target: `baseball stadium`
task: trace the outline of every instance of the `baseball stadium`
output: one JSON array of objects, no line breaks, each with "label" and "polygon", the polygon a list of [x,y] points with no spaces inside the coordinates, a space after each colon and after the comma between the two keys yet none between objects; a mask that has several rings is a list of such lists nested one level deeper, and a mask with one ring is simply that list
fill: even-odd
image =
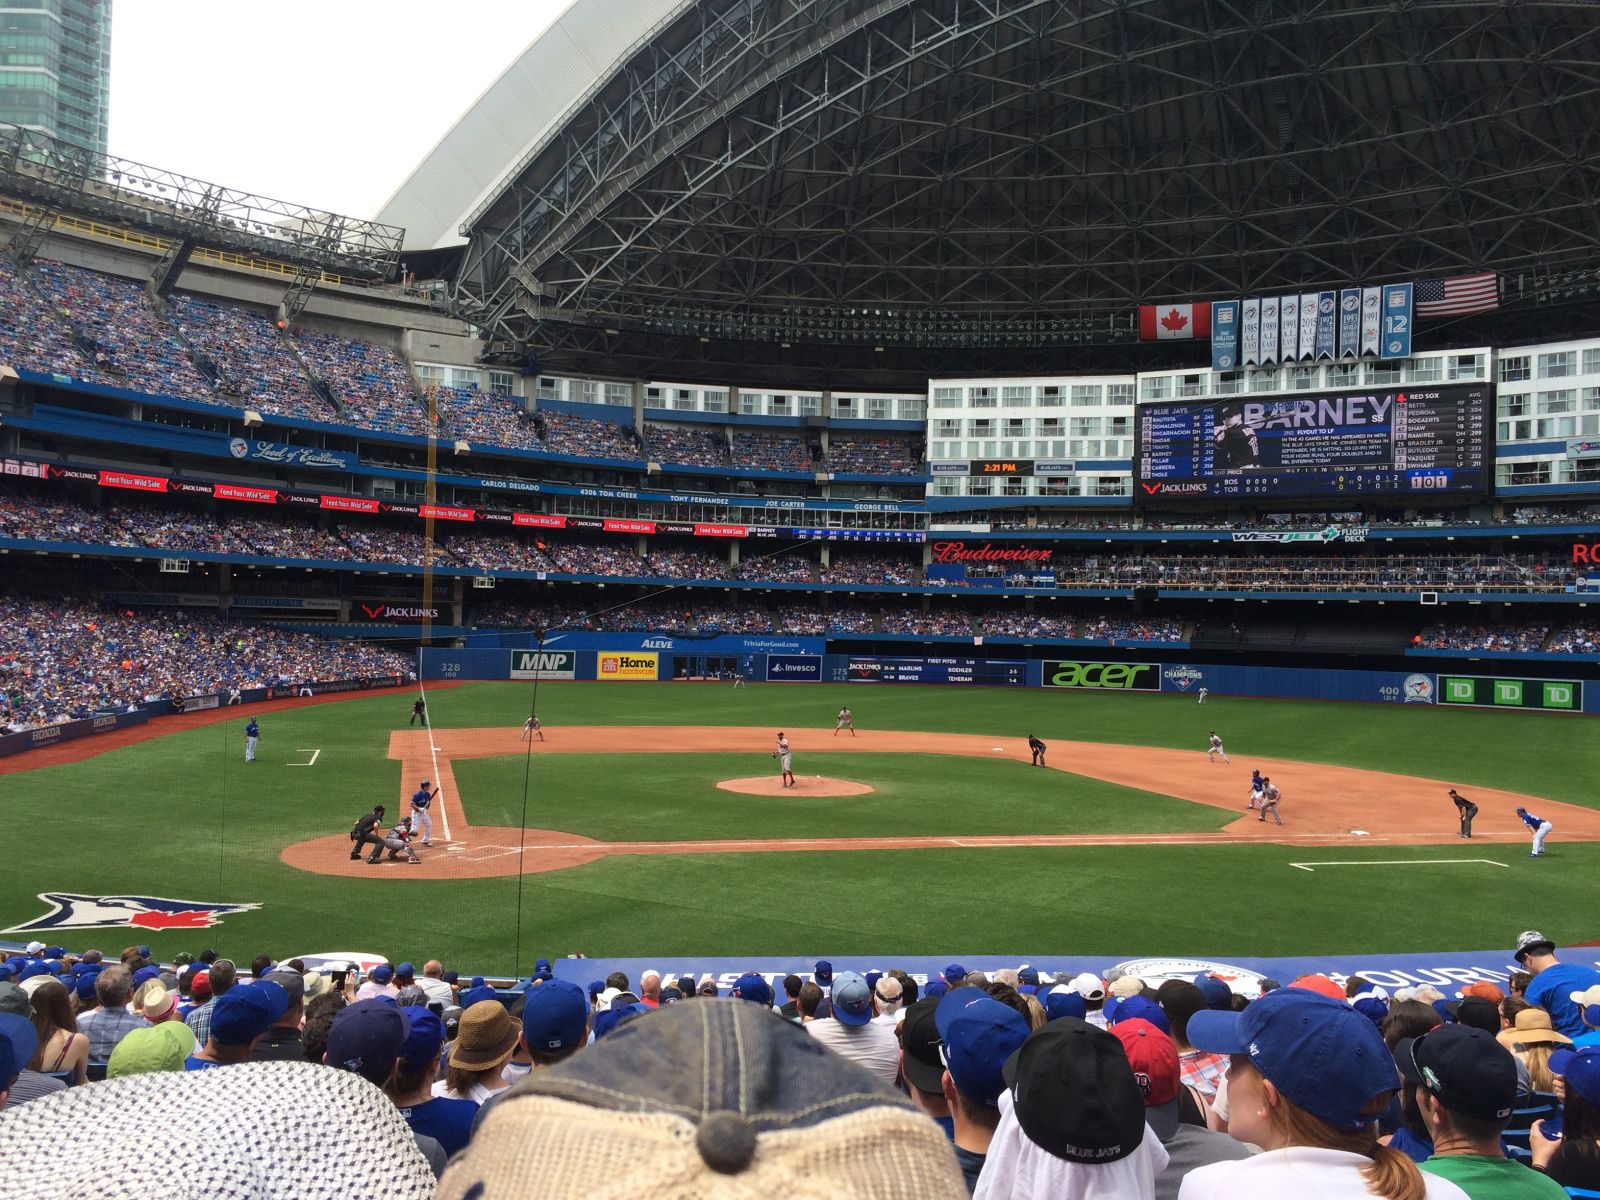
[{"label": "baseball stadium", "polygon": [[195,966],[291,961],[345,989],[427,975],[518,1015],[550,980],[655,1006],[642,977],[774,1003],[860,972],[882,1018],[918,983],[1075,993],[1080,1017],[1173,980],[1221,979],[1241,1005],[1299,976],[1430,1004],[1482,984],[1536,998],[1542,946],[1600,986],[1600,797],[1600,368],[1600,6],[1548,0],[1431,3],[958,0],[576,0],[463,114],[377,213],[340,215],[96,152],[24,125],[0,125],[0,776],[9,837],[0,883],[0,978],[94,980],[82,955],[168,972],[185,1005],[203,1003]]}]

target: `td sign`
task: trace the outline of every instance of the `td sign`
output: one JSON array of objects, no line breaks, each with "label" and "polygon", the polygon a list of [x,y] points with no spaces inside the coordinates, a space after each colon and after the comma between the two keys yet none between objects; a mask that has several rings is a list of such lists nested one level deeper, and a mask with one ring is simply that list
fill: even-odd
[{"label": "td sign", "polygon": [[1042,684],[1047,687],[1082,689],[1156,692],[1160,690],[1160,669],[1156,664],[1093,662],[1046,660],[1042,664]]}]

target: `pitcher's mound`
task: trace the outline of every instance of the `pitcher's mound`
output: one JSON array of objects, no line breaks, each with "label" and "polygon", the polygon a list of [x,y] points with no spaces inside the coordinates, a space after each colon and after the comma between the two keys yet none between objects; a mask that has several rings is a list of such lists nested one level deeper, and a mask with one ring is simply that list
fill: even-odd
[{"label": "pitcher's mound", "polygon": [[829,797],[859,795],[874,792],[874,787],[861,783],[824,777],[796,775],[796,787],[784,788],[779,776],[768,776],[723,780],[715,785],[719,789],[738,793],[767,796],[800,796]]}]

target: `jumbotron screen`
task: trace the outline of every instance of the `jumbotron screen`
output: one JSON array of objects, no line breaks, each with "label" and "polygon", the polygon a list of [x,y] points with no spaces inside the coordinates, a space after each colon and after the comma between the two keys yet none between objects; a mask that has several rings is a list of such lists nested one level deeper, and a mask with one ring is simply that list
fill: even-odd
[{"label": "jumbotron screen", "polygon": [[1405,496],[1439,498],[1481,495],[1487,491],[1489,385],[1470,384],[1404,389],[1346,391],[1300,396],[1145,404],[1136,409],[1135,498],[1142,503],[1285,497]]}]

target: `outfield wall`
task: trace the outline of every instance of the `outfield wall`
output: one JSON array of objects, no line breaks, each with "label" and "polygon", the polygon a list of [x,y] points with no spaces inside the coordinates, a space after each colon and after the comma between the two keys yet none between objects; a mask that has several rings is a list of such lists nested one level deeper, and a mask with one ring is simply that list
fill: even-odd
[{"label": "outfield wall", "polygon": [[1552,713],[1600,713],[1600,684],[1592,680],[1529,678],[1507,671],[1490,673],[1475,663],[1471,672],[1341,669],[1147,661],[1097,656],[1094,648],[1060,647],[1057,657],[1038,659],[966,656],[903,656],[830,652],[823,638],[727,634],[703,639],[581,633],[539,650],[505,647],[423,648],[420,660],[423,680],[584,680],[606,682],[691,680],[728,677],[719,673],[736,671],[752,682],[1009,686],[1065,691],[1110,691],[1198,695],[1203,687],[1210,697],[1236,696],[1376,703],[1417,704]]}]

